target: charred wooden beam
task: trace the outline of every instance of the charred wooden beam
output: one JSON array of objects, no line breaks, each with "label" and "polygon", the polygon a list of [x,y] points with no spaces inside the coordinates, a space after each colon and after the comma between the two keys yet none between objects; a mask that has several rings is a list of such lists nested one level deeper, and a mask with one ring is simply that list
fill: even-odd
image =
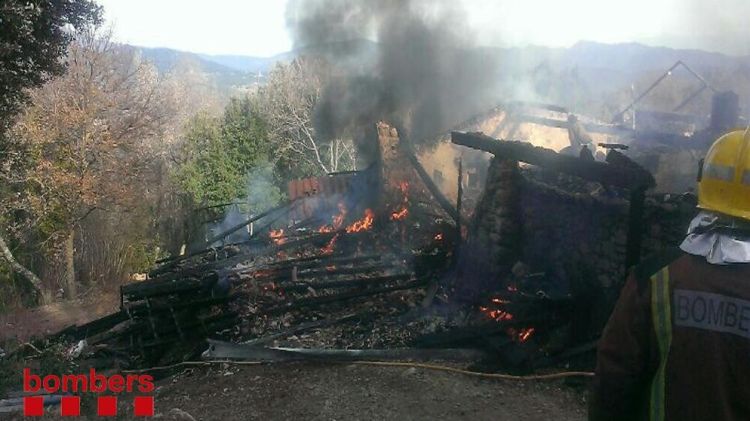
[{"label": "charred wooden beam", "polygon": [[[236,314],[230,313],[220,313],[182,326],[183,330],[188,333],[186,338],[193,341],[203,340],[206,336],[216,332],[237,325]],[[159,328],[160,338],[144,342],[140,345],[144,348],[152,348],[161,346],[170,345],[183,340],[176,327]]]},{"label": "charred wooden beam", "polygon": [[554,171],[565,173],[605,184],[628,189],[636,189],[649,188],[655,186],[655,181],[653,177],[648,171],[631,166],[613,165],[595,161],[588,161],[575,157],[559,154],[552,150],[535,146],[526,142],[498,140],[480,133],[474,133],[452,132],[452,143],[461,145],[491,153],[501,158],[523,162],[545,168]]},{"label": "charred wooden beam", "polygon": [[444,195],[438,186],[434,182],[419,161],[411,147],[405,146],[405,154],[427,188],[444,211],[455,221],[459,224],[460,215],[450,202]]},{"label": "charred wooden beam", "polygon": [[122,286],[121,291],[121,295],[130,300],[136,300],[158,296],[179,293],[193,290],[193,291],[210,289],[218,281],[218,277],[216,273],[210,273],[200,278],[195,278],[173,279],[155,282],[151,281],[145,281]]},{"label": "charred wooden beam", "polygon": [[[340,267],[330,268],[316,268],[304,270],[298,267],[296,275],[297,278],[324,277],[331,277],[341,275],[364,274],[393,268],[395,265],[391,263],[380,263],[366,266]],[[293,268],[282,271],[261,272],[261,274],[255,276],[255,279],[272,279],[278,281],[284,281],[292,278],[292,272]]]},{"label": "charred wooden beam", "polygon": [[353,279],[333,281],[323,282],[306,282],[289,285],[282,285],[281,289],[288,292],[296,292],[305,291],[312,287],[313,290],[322,289],[329,289],[355,287],[360,287],[385,284],[392,282],[404,280],[412,278],[414,274],[408,273],[392,275],[374,277],[362,279]]},{"label": "charred wooden beam", "polygon": [[149,314],[167,313],[178,310],[207,308],[215,305],[222,304],[240,297],[244,294],[238,293],[230,295],[221,295],[205,298],[202,297],[195,300],[172,302],[150,305],[144,303],[140,303],[127,308],[127,312],[132,317],[136,317],[145,316]]},{"label": "charred wooden beam", "polygon": [[249,225],[254,222],[259,220],[269,215],[274,213],[285,209],[290,207],[294,202],[290,202],[265,211],[255,216],[250,218],[245,221],[230,228],[218,234],[206,241],[207,246],[215,242],[223,239],[237,231]]},{"label": "charred wooden beam", "polygon": [[[250,260],[256,256],[273,254],[304,245],[317,242],[325,243],[341,232],[333,232],[329,233],[316,233],[307,237],[278,245],[274,245],[261,250],[254,251],[254,252],[238,254],[227,259],[201,264],[198,268],[205,271],[232,267],[240,263]],[[348,235],[352,236],[364,233],[357,233]],[[245,270],[240,270],[236,272],[241,272]]]},{"label": "charred wooden beam", "polygon": [[270,263],[265,267],[279,270],[290,269],[295,266],[299,269],[305,269],[313,267],[317,267],[323,265],[333,265],[354,264],[372,261],[380,261],[383,256],[379,255],[349,256],[343,256],[339,254],[330,254],[332,255],[318,256],[313,256],[301,258],[283,260]]},{"label": "charred wooden beam", "polygon": [[474,344],[483,343],[487,337],[496,335],[506,337],[508,328],[513,327],[519,327],[536,326],[541,324],[548,323],[548,319],[537,317],[528,317],[530,318],[516,319],[501,321],[489,320],[480,324],[458,327],[445,331],[426,334],[416,338],[411,344],[416,347],[425,348],[463,346]]},{"label": "charred wooden beam", "polygon": [[108,330],[122,322],[128,319],[128,315],[123,311],[118,311],[108,315],[79,326],[74,325],[67,328],[52,336],[53,338],[70,337],[75,340],[80,340],[103,332]]}]

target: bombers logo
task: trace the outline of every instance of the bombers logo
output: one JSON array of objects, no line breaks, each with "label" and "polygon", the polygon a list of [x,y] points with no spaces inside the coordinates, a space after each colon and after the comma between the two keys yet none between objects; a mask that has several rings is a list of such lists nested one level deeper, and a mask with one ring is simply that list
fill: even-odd
[{"label": "bombers logo", "polygon": [[[24,368],[23,373],[23,392],[30,394],[42,392],[49,394],[58,394],[63,395],[60,401],[60,415],[65,416],[81,416],[81,401],[80,396],[72,395],[78,393],[101,393],[97,398],[97,416],[116,416],[118,411],[118,399],[116,394],[123,393],[137,393],[148,394],[154,391],[153,376],[132,374],[125,375],[117,374],[107,376],[97,373],[92,367],[88,374],[72,374],[40,376],[32,373],[29,368]],[[133,401],[133,416],[149,417],[154,415],[154,396],[134,396]],[[44,396],[25,396],[23,402],[24,416],[43,416],[45,403]]]}]

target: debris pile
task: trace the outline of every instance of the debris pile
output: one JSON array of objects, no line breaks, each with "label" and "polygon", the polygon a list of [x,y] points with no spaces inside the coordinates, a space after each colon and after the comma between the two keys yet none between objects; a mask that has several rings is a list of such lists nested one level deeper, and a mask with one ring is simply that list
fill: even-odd
[{"label": "debris pile", "polygon": [[[619,156],[611,163],[587,161],[518,142],[503,142],[478,134],[454,133],[454,142],[494,153],[484,189],[470,221],[463,221],[460,199],[455,206],[438,192],[408,146],[400,143],[396,130],[381,122],[376,129],[381,156],[365,171],[290,182],[290,202],[253,217],[207,239],[207,248],[165,260],[148,275],[150,279],[122,287],[122,311],[64,333],[77,340],[85,338],[96,353],[117,357],[121,364],[131,366],[164,364],[198,357],[212,338],[207,357],[223,358],[234,355],[273,360],[305,358],[342,358],[446,355],[435,349],[474,349],[482,352],[455,351],[455,355],[488,356],[488,368],[524,371],[565,363],[590,354],[597,335],[612,306],[612,293],[621,285],[627,268],[643,250],[674,236],[672,229],[651,233],[651,226],[668,212],[683,214],[682,198],[646,198],[644,192],[654,181],[648,172]],[[241,241],[227,244],[225,238],[253,222],[256,228]]]}]

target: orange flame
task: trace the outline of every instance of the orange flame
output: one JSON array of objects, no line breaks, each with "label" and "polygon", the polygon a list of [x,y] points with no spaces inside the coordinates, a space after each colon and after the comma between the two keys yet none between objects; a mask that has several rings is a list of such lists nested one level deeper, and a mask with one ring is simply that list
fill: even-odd
[{"label": "orange flame", "polygon": [[487,307],[480,307],[480,311],[484,314],[491,319],[498,321],[508,321],[513,319],[513,315],[503,310],[495,309],[491,309]]},{"label": "orange flame", "polygon": [[[497,308],[492,308],[483,306],[478,309],[489,318],[498,321],[508,321],[514,319],[514,315],[505,310]],[[498,305],[509,304],[510,301],[497,297],[491,299],[491,303],[497,306]]]},{"label": "orange flame", "polygon": [[395,221],[397,220],[401,220],[405,219],[408,214],[408,208],[404,207],[400,210],[392,213],[390,219]]},{"label": "orange flame", "polygon": [[521,330],[518,334],[518,340],[522,343],[527,341],[534,334],[535,330],[535,328],[531,327],[522,329]]},{"label": "orange flame", "polygon": [[338,204],[339,214],[333,217],[333,228],[335,229],[339,229],[343,224],[347,213],[347,209],[343,203],[339,202]]},{"label": "orange flame", "polygon": [[403,181],[399,183],[399,188],[403,195],[403,199],[401,209],[392,212],[390,219],[393,221],[401,220],[405,219],[408,215],[408,201],[409,203],[408,195],[408,191],[409,185],[407,181]]},{"label": "orange flame", "polygon": [[523,328],[519,330],[513,328],[509,328],[505,331],[513,340],[518,342],[523,343],[527,341],[532,337],[535,332],[535,328],[531,327]]},{"label": "orange flame", "polygon": [[321,226],[318,230],[319,233],[326,233],[333,232],[341,228],[344,222],[347,212],[345,205],[339,201],[338,206],[339,213],[332,217],[332,224],[325,225]]},{"label": "orange flame", "polygon": [[350,225],[345,228],[347,233],[359,232],[371,229],[373,225],[374,219],[374,212],[369,208],[364,211],[365,214],[362,219],[356,221]]},{"label": "orange flame", "polygon": [[271,238],[276,245],[280,245],[285,243],[286,242],[286,238],[284,236],[284,229],[280,229],[276,230],[270,230],[269,233],[269,238]]},{"label": "orange flame", "polygon": [[320,250],[325,254],[328,254],[333,253],[335,244],[339,234],[335,234],[331,239],[327,245]]}]

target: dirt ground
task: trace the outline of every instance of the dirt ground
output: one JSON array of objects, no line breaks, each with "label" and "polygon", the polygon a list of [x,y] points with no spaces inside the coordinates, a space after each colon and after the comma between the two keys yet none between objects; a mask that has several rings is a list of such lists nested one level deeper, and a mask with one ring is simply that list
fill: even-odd
[{"label": "dirt ground", "polygon": [[0,315],[0,341],[9,340],[27,341],[33,336],[40,337],[55,333],[73,324],[83,324],[119,310],[119,297],[116,292],[109,293],[93,293],[85,298],[71,301],[57,302],[29,309],[21,309]]},{"label": "dirt ground", "polygon": [[411,420],[552,420],[585,420],[583,382],[577,388],[565,385],[560,381],[534,382],[503,381],[470,377],[465,375],[414,368],[369,366],[347,364],[323,365],[301,363],[269,366],[232,366],[190,369],[159,384],[156,394],[156,413],[168,419],[189,420],[185,413],[197,420]]},{"label": "dirt ground", "polygon": [[[453,420],[585,420],[585,380],[574,380],[572,385],[559,380],[537,382],[500,381],[418,368],[333,364],[291,363],[287,364],[248,366],[221,366],[188,368],[176,375],[157,382],[155,397],[157,418],[167,420],[197,421],[204,420],[424,420],[430,419]],[[60,303],[4,315],[0,319],[0,339],[26,340],[30,336],[55,332],[73,323],[83,323],[113,311],[120,303],[102,297],[84,302]],[[128,397],[120,399],[120,415],[114,419],[133,419]],[[60,408],[49,408],[46,419],[70,419],[56,416]],[[0,419],[25,419],[19,414],[13,415],[5,414]]]},{"label": "dirt ground", "polygon": [[[576,379],[573,384],[564,384],[562,380],[546,381],[506,381],[473,377],[467,375],[416,368],[337,364],[290,363],[286,364],[247,366],[221,366],[190,368],[156,383],[154,419],[169,421],[243,420],[463,420],[522,421],[547,420],[578,421],[586,419],[584,381]],[[117,420],[144,419],[133,417],[131,396],[120,396]],[[83,415],[79,419],[102,419],[95,415],[94,397],[84,398]],[[45,419],[63,421],[71,418],[59,416],[60,407],[48,407]],[[0,414],[0,420],[24,420],[22,413]]]}]

